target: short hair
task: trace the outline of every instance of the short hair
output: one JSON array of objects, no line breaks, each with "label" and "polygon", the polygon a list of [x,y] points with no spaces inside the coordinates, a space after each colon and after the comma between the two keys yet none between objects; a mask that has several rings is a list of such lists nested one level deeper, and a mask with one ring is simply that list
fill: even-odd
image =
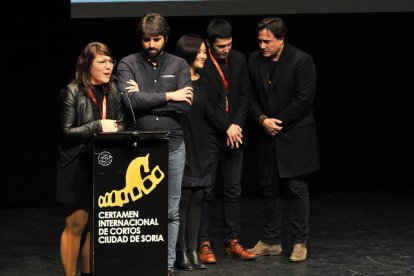
[{"label": "short hair", "polygon": [[230,23],[227,20],[214,18],[209,24],[206,29],[206,37],[207,39],[211,44],[215,42],[217,38],[231,38],[232,36],[232,27]]},{"label": "short hair", "polygon": [[193,63],[195,61],[201,46],[204,41],[204,39],[200,36],[196,34],[184,34],[178,41],[176,45],[175,54],[180,57],[184,59],[189,65]]},{"label": "short hair", "polygon": [[288,27],[287,25],[281,18],[277,17],[273,17],[271,18],[267,18],[263,19],[257,24],[256,29],[257,33],[265,29],[271,31],[276,38],[279,39],[284,38],[282,39],[287,39]]},{"label": "short hair", "polygon": [[143,16],[140,21],[138,25],[138,31],[141,36],[141,37],[146,34],[155,36],[162,35],[166,40],[170,33],[170,29],[169,25],[166,20],[163,16],[157,13],[148,13]]},{"label": "short hair", "polygon": [[108,46],[103,43],[99,42],[89,42],[86,46],[82,51],[78,58],[76,68],[75,77],[72,83],[79,85],[83,85],[88,88],[92,87],[90,70],[94,60],[97,55],[104,55],[108,56],[115,61],[114,56],[111,50]]}]

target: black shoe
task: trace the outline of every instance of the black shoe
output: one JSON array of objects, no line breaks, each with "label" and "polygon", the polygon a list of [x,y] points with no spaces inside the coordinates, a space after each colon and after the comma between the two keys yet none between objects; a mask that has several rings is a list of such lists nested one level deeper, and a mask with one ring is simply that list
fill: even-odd
[{"label": "black shoe", "polygon": [[87,273],[81,272],[81,276],[93,276],[93,272]]},{"label": "black shoe", "polygon": [[184,251],[176,251],[176,256],[175,267],[179,269],[186,270],[193,270],[194,268],[186,253],[186,251],[182,250]]},{"label": "black shoe", "polygon": [[198,253],[196,249],[189,249],[187,252],[188,257],[190,261],[195,269],[205,269],[206,267],[200,260],[198,256]]}]

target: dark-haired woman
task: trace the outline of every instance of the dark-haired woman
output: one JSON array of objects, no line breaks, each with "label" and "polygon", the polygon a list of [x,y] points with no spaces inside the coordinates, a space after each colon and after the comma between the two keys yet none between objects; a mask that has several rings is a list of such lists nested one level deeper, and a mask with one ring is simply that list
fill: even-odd
[{"label": "dark-haired woman", "polygon": [[190,109],[183,117],[183,122],[184,138],[186,149],[186,160],[183,180],[182,185],[182,193],[179,207],[180,223],[178,238],[176,249],[177,253],[176,262],[176,267],[180,269],[190,270],[194,269],[204,269],[205,265],[198,259],[197,240],[201,215],[201,205],[204,187],[210,184],[211,180],[210,167],[209,138],[205,119],[213,112],[208,104],[207,91],[207,85],[197,72],[199,69],[203,68],[207,58],[206,47],[203,38],[197,35],[187,34],[180,38],[176,47],[176,55],[186,60],[190,68],[194,96],[192,105]]},{"label": "dark-haired woman", "polygon": [[112,73],[114,68],[115,60],[110,48],[102,43],[96,42],[91,42],[83,50],[78,58],[74,80],[61,91],[59,98],[59,129],[60,133],[56,199],[63,204],[65,219],[65,227],[61,235],[60,246],[61,259],[65,276],[71,276],[75,275],[79,252],[82,259],[82,275],[92,275],[92,257],[89,215],[92,204],[92,163],[93,151],[90,143],[95,132],[115,132],[124,128],[124,117],[120,97],[112,80]]}]

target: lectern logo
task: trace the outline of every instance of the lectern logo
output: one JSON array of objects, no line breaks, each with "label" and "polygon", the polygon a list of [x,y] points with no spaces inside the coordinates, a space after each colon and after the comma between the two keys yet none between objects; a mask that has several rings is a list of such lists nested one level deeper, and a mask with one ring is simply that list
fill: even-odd
[{"label": "lectern logo", "polygon": [[107,166],[111,164],[113,160],[113,156],[107,151],[102,151],[104,152],[99,153],[98,158],[97,156],[98,164],[100,164],[102,166]]},{"label": "lectern logo", "polygon": [[[125,204],[129,203],[130,198],[133,202],[141,198],[143,194],[147,195],[154,190],[157,185],[161,182],[165,175],[158,165],[150,171],[149,164],[149,153],[144,157],[138,157],[131,161],[127,169],[125,180],[126,184],[124,189],[120,190],[112,190],[111,192],[107,192],[104,196],[99,196],[98,201],[98,205],[100,208],[117,206],[121,207]],[[141,174],[142,171],[149,174],[143,178]]]}]

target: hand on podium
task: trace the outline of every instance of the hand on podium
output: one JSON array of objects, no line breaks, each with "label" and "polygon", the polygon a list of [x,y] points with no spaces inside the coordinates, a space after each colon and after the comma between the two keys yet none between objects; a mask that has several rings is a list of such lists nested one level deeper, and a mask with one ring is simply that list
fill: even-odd
[{"label": "hand on podium", "polygon": [[119,126],[116,120],[107,119],[103,119],[101,120],[102,130],[104,132],[117,132],[119,128]]}]

